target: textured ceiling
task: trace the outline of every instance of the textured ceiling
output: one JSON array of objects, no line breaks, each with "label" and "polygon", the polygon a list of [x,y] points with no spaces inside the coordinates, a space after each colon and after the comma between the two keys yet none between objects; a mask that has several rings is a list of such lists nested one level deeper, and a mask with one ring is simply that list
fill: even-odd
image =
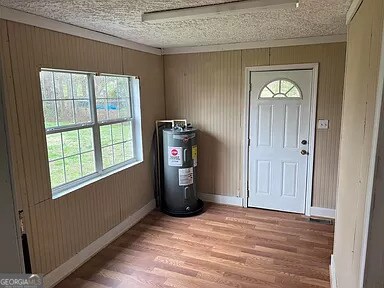
[{"label": "textured ceiling", "polygon": [[345,16],[352,0],[301,0],[299,9],[265,10],[249,13],[230,13],[223,16],[213,16],[195,20],[175,21],[158,24],[141,23],[141,13],[146,12],[217,3],[231,2],[234,0],[199,0],[195,1],[181,0],[164,1],[158,0],[105,0],[0,0],[1,5],[57,20],[151,46],[161,48],[247,42],[342,34],[346,33]]}]

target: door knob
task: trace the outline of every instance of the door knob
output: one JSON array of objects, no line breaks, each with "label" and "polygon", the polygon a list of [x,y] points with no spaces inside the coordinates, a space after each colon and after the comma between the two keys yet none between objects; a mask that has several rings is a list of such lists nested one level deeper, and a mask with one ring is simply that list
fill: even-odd
[{"label": "door knob", "polygon": [[305,150],[301,150],[300,154],[301,152],[301,155],[308,155],[309,153]]},{"label": "door knob", "polygon": [[301,143],[302,145],[306,145],[308,143],[307,140],[302,140]]}]

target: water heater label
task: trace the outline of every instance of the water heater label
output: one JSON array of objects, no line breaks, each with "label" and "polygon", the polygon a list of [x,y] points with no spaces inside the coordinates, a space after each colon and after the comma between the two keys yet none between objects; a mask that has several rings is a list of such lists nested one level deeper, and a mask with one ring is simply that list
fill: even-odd
[{"label": "water heater label", "polygon": [[182,154],[182,147],[170,147],[169,145],[168,150],[168,164],[169,166],[178,167],[182,167],[183,163]]},{"label": "water heater label", "polygon": [[192,152],[193,166],[196,167],[197,165],[197,145],[193,145],[195,146],[192,146]]},{"label": "water heater label", "polygon": [[179,172],[179,186],[187,186],[193,184],[193,169],[192,167],[190,168],[183,168],[178,170]]}]

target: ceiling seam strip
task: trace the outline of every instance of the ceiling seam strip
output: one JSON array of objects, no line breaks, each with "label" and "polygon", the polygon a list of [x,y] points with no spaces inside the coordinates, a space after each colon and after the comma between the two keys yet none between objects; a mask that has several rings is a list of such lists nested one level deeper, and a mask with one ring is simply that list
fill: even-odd
[{"label": "ceiling seam strip", "polygon": [[320,36],[316,37],[298,38],[266,41],[225,44],[212,45],[200,46],[180,47],[166,48],[162,49],[164,55],[180,54],[209,52],[226,51],[241,50],[263,48],[287,47],[289,46],[312,45],[319,44],[336,43],[347,42],[347,34],[340,34],[342,35]]}]

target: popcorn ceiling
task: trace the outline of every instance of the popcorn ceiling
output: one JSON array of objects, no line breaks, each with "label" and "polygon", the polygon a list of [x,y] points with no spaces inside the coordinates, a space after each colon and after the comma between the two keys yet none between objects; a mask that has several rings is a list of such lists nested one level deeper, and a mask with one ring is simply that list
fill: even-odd
[{"label": "popcorn ceiling", "polygon": [[140,0],[110,0],[106,1],[98,0],[0,0],[0,5],[57,20],[151,46],[161,48],[208,45],[284,39],[342,34],[346,34],[346,13],[352,0],[300,0],[300,7],[296,9],[270,10],[255,11],[254,13],[229,13],[225,15],[207,17],[202,19],[179,21],[172,21],[165,23],[157,24],[141,23],[141,13],[146,12],[218,3],[232,2],[234,0],[199,0],[195,1],[181,0],[164,1]]}]

